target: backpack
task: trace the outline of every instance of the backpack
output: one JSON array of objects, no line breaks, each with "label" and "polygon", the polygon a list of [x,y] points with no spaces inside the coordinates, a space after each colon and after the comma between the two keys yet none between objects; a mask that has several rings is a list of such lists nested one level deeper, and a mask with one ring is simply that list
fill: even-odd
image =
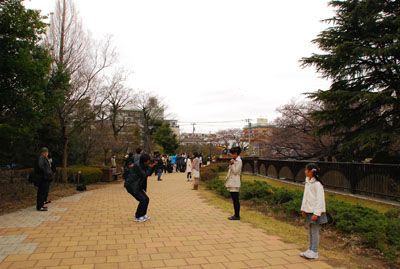
[{"label": "backpack", "polygon": [[77,191],[87,191],[86,185],[78,185],[76,188]]}]

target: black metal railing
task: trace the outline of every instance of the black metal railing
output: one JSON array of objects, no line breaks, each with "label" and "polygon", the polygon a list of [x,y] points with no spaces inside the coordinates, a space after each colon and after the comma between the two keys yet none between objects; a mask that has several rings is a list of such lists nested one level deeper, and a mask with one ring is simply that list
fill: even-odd
[{"label": "black metal railing", "polygon": [[[325,188],[335,190],[345,191],[354,194],[360,194],[384,198],[395,199],[400,199],[400,165],[377,164],[330,162],[316,162],[321,169],[322,180]],[[271,177],[296,182],[304,182],[305,174],[304,172],[306,164],[310,161],[294,161],[276,160],[248,157],[243,157],[243,171],[251,174]]]}]

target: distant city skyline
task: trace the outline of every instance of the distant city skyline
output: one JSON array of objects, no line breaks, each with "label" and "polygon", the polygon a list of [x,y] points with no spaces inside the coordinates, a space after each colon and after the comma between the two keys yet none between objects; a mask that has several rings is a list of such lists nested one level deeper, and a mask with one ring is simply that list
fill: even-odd
[{"label": "distant city skyline", "polygon": [[[132,1],[116,0],[112,2],[101,0],[74,1],[84,26],[98,40],[108,34],[113,35],[113,40],[120,57],[120,64],[134,73],[128,81],[128,87],[156,93],[168,104],[167,118],[177,118],[182,132],[191,132],[193,127],[190,123],[198,123],[195,127],[197,132],[207,133],[229,128],[241,128],[246,124],[245,119],[267,118],[271,123],[277,116],[276,109],[294,99],[298,100],[303,98],[302,93],[329,88],[329,81],[320,78],[313,68],[301,69],[299,60],[319,50],[311,42],[320,32],[329,26],[320,21],[333,16],[333,10],[328,5],[328,0],[289,1],[239,0],[198,1],[188,0],[172,0]],[[56,0],[31,0],[23,2],[29,8],[40,9],[44,15],[53,12]]]}]

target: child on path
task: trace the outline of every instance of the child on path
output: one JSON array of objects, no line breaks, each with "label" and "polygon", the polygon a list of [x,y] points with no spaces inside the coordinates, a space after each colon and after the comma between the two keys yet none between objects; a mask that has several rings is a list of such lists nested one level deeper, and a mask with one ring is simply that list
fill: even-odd
[{"label": "child on path", "polygon": [[304,257],[308,259],[318,259],[319,235],[319,225],[327,223],[327,219],[326,212],[324,190],[323,185],[320,179],[320,169],[315,163],[311,163],[306,165],[305,171],[306,179],[304,192],[302,204],[301,208],[302,214],[305,219],[309,229],[309,248],[307,251],[300,253],[300,256]]},{"label": "child on path", "polygon": [[192,181],[192,174],[191,176],[192,170],[192,163],[191,158],[188,157],[186,161],[186,165],[187,179],[188,183],[190,181]]},{"label": "child on path", "polygon": [[242,161],[240,157],[241,149],[240,147],[234,147],[230,149],[230,155],[231,157],[229,169],[225,182],[225,186],[229,191],[231,195],[234,207],[235,214],[227,219],[232,220],[240,220],[240,211],[239,192],[241,184]]},{"label": "child on path", "polygon": [[199,155],[196,151],[194,154],[194,159],[192,162],[192,175],[194,179],[194,185],[193,190],[198,190],[198,186],[200,177],[200,162]]}]

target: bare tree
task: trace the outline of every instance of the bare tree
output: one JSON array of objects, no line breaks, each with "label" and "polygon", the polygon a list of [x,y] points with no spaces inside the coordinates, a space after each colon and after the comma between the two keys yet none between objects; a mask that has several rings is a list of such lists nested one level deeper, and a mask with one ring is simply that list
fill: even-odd
[{"label": "bare tree", "polygon": [[[111,66],[116,60],[116,53],[111,47],[111,39],[107,38],[104,42],[97,43],[93,41],[83,28],[72,0],[57,0],[56,9],[54,13],[51,17],[51,21],[46,40],[47,46],[52,47],[52,55],[55,60],[53,67],[53,72],[67,72],[70,77],[69,85],[63,91],[64,98],[57,110],[57,115],[59,120],[63,143],[63,157],[62,164],[63,168],[67,168],[68,145],[71,135],[93,120],[93,109],[88,114],[81,114],[77,113],[77,109],[81,104],[84,99],[88,108],[94,108],[94,104],[105,103],[98,100],[105,96],[99,94],[100,82],[99,78],[102,74],[104,70]],[[62,177],[66,180],[66,173]]]},{"label": "bare tree", "polygon": [[133,107],[141,111],[141,122],[142,134],[144,146],[144,150],[147,152],[152,152],[153,146],[153,142],[151,136],[155,129],[161,125],[164,119],[164,113],[166,109],[166,105],[162,104],[160,97],[152,93],[141,91],[136,95],[137,97]]},{"label": "bare tree", "polygon": [[217,137],[217,141],[224,146],[238,146],[242,148],[243,149],[245,149],[246,145],[247,144],[245,139],[244,138],[244,134],[242,129],[238,128],[233,128],[231,129],[221,130],[216,133]]},{"label": "bare tree", "polygon": [[132,89],[127,88],[124,84],[129,74],[129,73],[123,70],[118,70],[108,79],[108,83],[105,87],[105,91],[107,95],[107,106],[110,112],[111,125],[113,130],[113,135],[116,142],[118,139],[118,135],[126,125],[127,121],[125,118],[118,120],[118,113],[126,107],[133,104],[135,100],[135,95]]},{"label": "bare tree", "polygon": [[333,138],[325,136],[321,137],[314,134],[318,123],[312,119],[310,114],[311,112],[321,108],[314,102],[312,103],[308,102],[299,103],[295,101],[292,101],[276,110],[282,115],[275,120],[275,128],[268,144],[269,148],[269,152],[267,157],[289,158],[300,159],[323,158],[323,157],[332,156],[336,144]]}]

